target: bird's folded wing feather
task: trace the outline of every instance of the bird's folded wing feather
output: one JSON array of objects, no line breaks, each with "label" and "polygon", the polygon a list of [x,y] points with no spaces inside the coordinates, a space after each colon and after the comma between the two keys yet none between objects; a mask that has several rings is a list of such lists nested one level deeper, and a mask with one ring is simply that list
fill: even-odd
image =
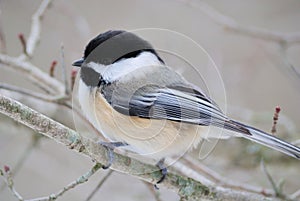
[{"label": "bird's folded wing feather", "polygon": [[129,101],[118,102],[112,105],[115,109],[124,114],[134,116],[138,116],[144,118],[165,119],[187,123],[207,126],[212,125],[243,133],[249,134],[245,129],[234,124],[231,124],[229,119],[222,113],[218,106],[202,93],[195,89],[181,85],[175,86],[162,87],[150,85],[139,88],[131,97]]}]

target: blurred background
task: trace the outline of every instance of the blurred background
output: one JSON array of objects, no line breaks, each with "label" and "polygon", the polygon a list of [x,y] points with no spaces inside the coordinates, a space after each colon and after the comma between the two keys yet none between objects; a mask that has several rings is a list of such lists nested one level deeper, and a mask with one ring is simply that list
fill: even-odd
[{"label": "blurred background", "polygon": [[[212,86],[210,92],[214,94],[220,90],[225,91],[225,97],[216,95],[216,101],[230,117],[270,132],[275,108],[278,104],[281,108],[276,135],[290,142],[300,139],[300,106],[300,45],[300,41],[290,44],[284,52],[280,44],[267,38],[251,37],[223,26],[215,20],[216,12],[211,12],[211,7],[223,16],[227,16],[243,26],[269,30],[275,32],[300,34],[300,2],[296,0],[265,0],[245,1],[231,0],[227,1],[215,0],[208,1],[186,0],[133,0],[113,1],[107,0],[95,1],[66,0],[64,1],[54,0],[50,7],[46,12],[42,23],[41,40],[35,52],[32,62],[47,72],[53,60],[59,61],[54,75],[61,80],[61,47],[63,43],[67,69],[70,74],[72,68],[71,63],[82,56],[84,47],[90,39],[98,34],[111,29],[134,30],[144,28],[154,28],[169,29],[185,35],[204,47],[216,63],[225,89]],[[8,165],[13,169],[19,169],[15,176],[15,187],[26,198],[31,198],[48,195],[60,189],[90,169],[94,162],[46,138],[39,140],[37,146],[32,146],[34,135],[32,131],[0,114],[0,166]],[[300,162],[280,153],[242,139],[220,140],[210,156],[197,161],[231,180],[271,189],[269,182],[261,169],[260,163],[262,156],[270,173],[276,181],[285,180],[284,193],[291,194],[300,188],[299,174]],[[22,52],[22,48],[17,34],[22,33],[27,37],[30,30],[31,17],[38,7],[41,1],[31,0],[0,0],[0,25],[6,44],[7,55],[17,56]],[[93,200],[155,200],[146,185],[133,177],[115,172],[97,193]],[[1,89],[0,93],[6,94],[67,125],[74,129],[72,113],[59,106],[33,100]],[[86,183],[67,193],[59,200],[85,200],[100,180],[107,172],[99,171]],[[0,81],[35,90],[39,90],[19,73],[0,66]],[[0,200],[16,200],[5,186],[0,178]],[[162,200],[178,200],[177,194],[162,188],[160,192]],[[214,83],[214,72],[208,72],[203,79],[210,83]],[[189,69],[181,68],[188,79],[192,79],[193,73]],[[190,49],[184,49],[185,54],[198,55]],[[191,153],[197,158],[198,149]],[[204,67],[195,66],[202,72]]]}]

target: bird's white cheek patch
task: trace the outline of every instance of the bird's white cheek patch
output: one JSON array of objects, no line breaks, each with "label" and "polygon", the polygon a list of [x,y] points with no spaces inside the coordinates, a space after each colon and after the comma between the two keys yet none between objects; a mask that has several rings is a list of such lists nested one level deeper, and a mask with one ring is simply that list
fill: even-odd
[{"label": "bird's white cheek patch", "polygon": [[161,65],[160,61],[156,58],[156,56],[149,52],[144,52],[142,53],[136,57],[132,58],[123,59],[110,65],[106,66],[103,70],[101,74],[105,80],[110,81],[108,82],[113,82],[129,75],[131,75],[131,76],[136,74],[137,70],[142,69],[146,67],[153,66],[159,66]]},{"label": "bird's white cheek patch", "polygon": [[94,62],[90,62],[85,65],[90,68],[91,68],[97,72],[102,75],[105,70],[106,70],[107,66],[105,66],[105,65]]}]

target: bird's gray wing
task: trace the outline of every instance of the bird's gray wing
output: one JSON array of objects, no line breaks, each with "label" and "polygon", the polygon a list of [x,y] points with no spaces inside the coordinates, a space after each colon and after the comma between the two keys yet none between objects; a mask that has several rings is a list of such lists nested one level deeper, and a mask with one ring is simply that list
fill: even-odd
[{"label": "bird's gray wing", "polygon": [[138,116],[142,118],[165,119],[187,123],[207,126],[212,125],[219,127],[223,127],[227,129],[249,134],[247,130],[235,124],[231,124],[229,119],[222,113],[218,106],[214,103],[202,93],[191,87],[180,85],[161,87],[153,85],[148,85],[143,87],[142,87],[135,91],[128,101],[119,101],[111,103],[112,107],[121,113],[132,116]]}]

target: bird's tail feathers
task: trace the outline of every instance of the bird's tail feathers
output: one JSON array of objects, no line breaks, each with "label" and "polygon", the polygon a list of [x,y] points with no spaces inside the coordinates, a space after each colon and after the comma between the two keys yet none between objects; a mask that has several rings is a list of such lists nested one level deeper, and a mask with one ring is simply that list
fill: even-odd
[{"label": "bird's tail feathers", "polygon": [[250,126],[241,123],[233,120],[229,120],[224,123],[224,127],[230,130],[236,131],[237,132],[242,133],[242,137],[243,137],[261,144],[277,150],[288,155],[298,159],[300,160],[300,148],[296,146],[282,140],[274,136]]}]

